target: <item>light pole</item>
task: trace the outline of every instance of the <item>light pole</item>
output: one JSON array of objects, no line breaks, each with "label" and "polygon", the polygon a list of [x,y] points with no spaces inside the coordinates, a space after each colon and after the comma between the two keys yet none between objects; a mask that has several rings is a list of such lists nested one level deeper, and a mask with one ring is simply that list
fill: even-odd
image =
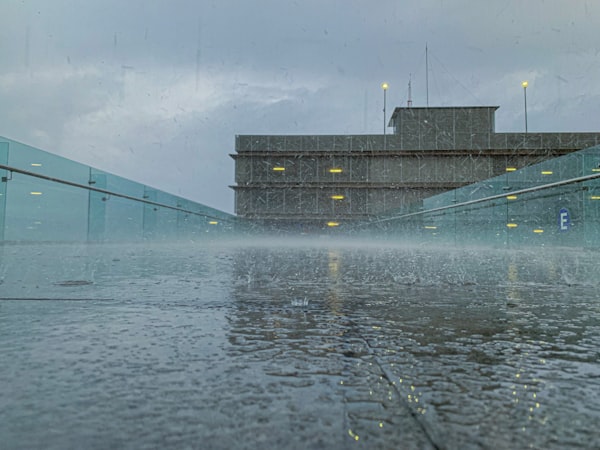
[{"label": "light pole", "polygon": [[528,131],[527,116],[527,101],[526,90],[528,86],[528,82],[527,81],[523,81],[522,84],[523,90],[524,88],[524,102],[525,122],[525,133],[529,132]]},{"label": "light pole", "polygon": [[383,119],[384,123],[383,124],[384,144],[384,151],[386,148],[386,93],[389,86],[386,82],[382,82],[381,86],[383,90],[383,101],[384,99],[383,106]]}]

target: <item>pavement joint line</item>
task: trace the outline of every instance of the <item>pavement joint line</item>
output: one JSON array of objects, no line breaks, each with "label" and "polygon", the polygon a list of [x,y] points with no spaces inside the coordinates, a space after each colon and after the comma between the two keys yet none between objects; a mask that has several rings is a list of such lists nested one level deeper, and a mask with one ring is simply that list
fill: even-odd
[{"label": "pavement joint line", "polygon": [[[358,336],[364,341],[369,355],[371,356],[385,378],[398,397],[402,406],[406,409],[422,431],[427,439],[434,449],[439,450],[444,448],[436,443],[431,434],[433,434],[425,424],[420,419],[418,415],[406,402],[398,387],[392,382],[393,377],[383,365],[374,349],[371,346],[366,338],[361,333],[357,331]],[[350,321],[358,328],[357,323],[351,319],[347,319]]]}]

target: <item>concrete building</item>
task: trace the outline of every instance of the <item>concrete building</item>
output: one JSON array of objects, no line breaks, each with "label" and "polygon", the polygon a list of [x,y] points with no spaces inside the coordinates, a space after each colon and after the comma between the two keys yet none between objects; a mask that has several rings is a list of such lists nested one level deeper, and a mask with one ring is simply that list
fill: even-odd
[{"label": "concrete building", "polygon": [[478,107],[425,107],[395,108],[388,125],[393,128],[393,133],[386,135],[236,135],[235,172],[235,212],[239,216],[278,228],[303,230],[342,226],[349,221],[364,220],[397,210],[410,211],[419,209],[424,198],[591,146],[600,144],[600,133],[495,133],[495,106]]}]

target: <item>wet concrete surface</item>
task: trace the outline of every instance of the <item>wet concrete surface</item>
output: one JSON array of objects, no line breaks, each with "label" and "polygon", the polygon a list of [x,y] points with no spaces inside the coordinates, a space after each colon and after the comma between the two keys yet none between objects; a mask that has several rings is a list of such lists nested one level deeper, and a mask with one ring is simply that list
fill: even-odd
[{"label": "wet concrete surface", "polygon": [[510,448],[600,448],[600,309],[597,253],[568,250],[446,250],[387,245],[303,241],[294,243],[190,243],[139,245],[5,245],[0,248],[0,434],[3,448],[297,448],[332,449],[365,448],[447,449]]}]

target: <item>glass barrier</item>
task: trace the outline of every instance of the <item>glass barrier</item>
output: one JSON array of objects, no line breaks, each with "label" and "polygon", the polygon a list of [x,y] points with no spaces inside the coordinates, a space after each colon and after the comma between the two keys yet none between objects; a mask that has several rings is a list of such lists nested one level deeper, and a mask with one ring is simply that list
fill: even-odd
[{"label": "glass barrier", "polygon": [[[90,241],[94,242],[189,239],[207,239],[251,228],[251,224],[221,211],[43,151],[5,138],[0,138],[0,240],[5,241]],[[360,226],[357,230],[371,237],[384,236],[412,242],[491,245],[498,246],[541,245],[589,247],[600,247],[600,145],[522,168],[507,166],[503,175],[425,199],[420,207],[413,205],[409,209],[378,218]]]},{"label": "glass barrier", "polygon": [[209,238],[238,229],[238,222],[234,216],[203,205],[43,151],[9,139],[0,138],[0,240],[5,241],[52,241],[56,242],[83,241],[123,241]]},{"label": "glass barrier", "polygon": [[[6,211],[6,189],[8,178],[8,171],[4,169],[0,168],[0,241],[4,240],[5,219]],[[0,165],[8,165],[8,142],[4,142],[0,141]]]},{"label": "glass barrier", "polygon": [[399,238],[424,243],[447,243],[461,245],[509,246],[513,247],[530,245],[535,246],[600,247],[600,145],[522,168],[506,167],[506,174],[424,199],[421,211],[405,211],[383,217],[364,225],[362,229],[368,233],[380,229],[385,235],[393,234]]}]

